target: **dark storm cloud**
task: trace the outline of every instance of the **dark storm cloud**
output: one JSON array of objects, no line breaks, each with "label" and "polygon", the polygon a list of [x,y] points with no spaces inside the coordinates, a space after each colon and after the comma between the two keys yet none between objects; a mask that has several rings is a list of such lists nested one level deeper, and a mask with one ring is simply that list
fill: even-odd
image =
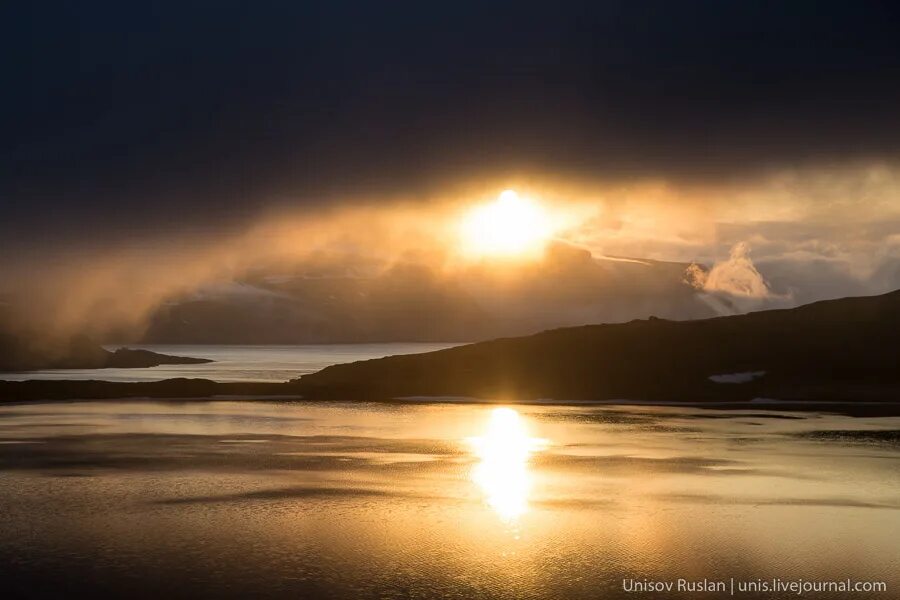
[{"label": "dark storm cloud", "polygon": [[60,226],[76,231],[85,223],[112,225],[126,233],[149,224],[238,223],[281,196],[298,203],[321,202],[358,195],[414,193],[447,181],[514,172],[547,172],[578,177],[656,176],[695,179],[741,176],[760,168],[830,160],[890,158],[900,147],[900,40],[897,8],[886,2],[451,2],[443,3],[309,2],[64,2],[20,3],[3,9],[5,50],[0,153],[4,235],[37,237]]}]

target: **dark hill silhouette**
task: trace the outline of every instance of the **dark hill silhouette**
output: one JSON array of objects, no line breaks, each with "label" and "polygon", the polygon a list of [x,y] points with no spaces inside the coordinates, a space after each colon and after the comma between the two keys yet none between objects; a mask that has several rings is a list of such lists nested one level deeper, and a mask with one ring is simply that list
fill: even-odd
[{"label": "dark hill silhouette", "polygon": [[[795,308],[691,321],[672,321],[654,318],[619,324],[592,325],[552,330],[525,337],[499,339],[425,354],[392,357],[332,366],[296,380],[300,393],[313,398],[380,399],[410,396],[467,396],[490,399],[614,400],[745,400],[760,396],[799,399],[850,399],[877,390],[896,392],[900,383],[900,290],[885,295],[824,301]],[[765,370],[765,375],[752,382],[739,384],[715,383],[708,378],[713,375]]]}]

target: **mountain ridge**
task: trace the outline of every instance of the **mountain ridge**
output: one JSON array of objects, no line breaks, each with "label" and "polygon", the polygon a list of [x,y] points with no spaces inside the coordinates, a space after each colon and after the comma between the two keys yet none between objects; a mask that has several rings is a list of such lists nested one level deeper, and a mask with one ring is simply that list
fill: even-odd
[{"label": "mountain ridge", "polygon": [[[590,325],[553,329],[528,336],[498,339],[419,355],[399,356],[331,366],[295,380],[304,394],[311,397],[382,398],[409,396],[467,396],[485,398],[604,400],[623,398],[638,400],[708,399],[792,394],[801,389],[856,385],[892,384],[900,381],[900,290],[877,296],[863,296],[821,301],[789,309],[777,309],[688,321],[674,321],[652,318],[619,323]],[[758,380],[737,384],[716,383],[708,378],[720,374],[765,371]]]}]

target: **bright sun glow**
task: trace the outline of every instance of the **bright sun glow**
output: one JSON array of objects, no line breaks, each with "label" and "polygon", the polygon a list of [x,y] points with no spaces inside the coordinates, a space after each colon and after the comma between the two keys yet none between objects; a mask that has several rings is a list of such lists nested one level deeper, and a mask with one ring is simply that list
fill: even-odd
[{"label": "bright sun glow", "polygon": [[518,257],[539,252],[552,236],[554,231],[549,217],[543,208],[535,202],[521,197],[513,190],[506,190],[493,202],[473,208],[464,216],[461,229],[463,249],[467,254],[480,257]]},{"label": "bright sun glow", "polygon": [[469,439],[480,461],[472,470],[472,479],[484,492],[487,502],[504,521],[513,521],[523,514],[527,509],[531,480],[528,464],[531,453],[545,446],[546,440],[530,437],[526,425],[516,410],[504,407],[493,409],[484,436]]}]

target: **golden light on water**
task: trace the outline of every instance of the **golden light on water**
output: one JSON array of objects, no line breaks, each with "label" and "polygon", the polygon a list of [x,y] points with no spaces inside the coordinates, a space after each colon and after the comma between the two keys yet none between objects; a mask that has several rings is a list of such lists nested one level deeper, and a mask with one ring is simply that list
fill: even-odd
[{"label": "golden light on water", "polygon": [[513,190],[504,190],[495,201],[472,208],[463,218],[461,225],[461,232],[463,251],[470,256],[483,257],[519,257],[531,254],[537,254],[550,239],[554,233],[553,219],[541,205],[534,201],[520,196]]},{"label": "golden light on water", "polygon": [[486,501],[504,521],[513,521],[526,512],[532,483],[532,476],[529,469],[530,454],[546,446],[546,440],[530,437],[526,424],[517,411],[507,407],[492,409],[483,435],[469,439],[480,461],[472,470],[471,477],[484,493]]}]

